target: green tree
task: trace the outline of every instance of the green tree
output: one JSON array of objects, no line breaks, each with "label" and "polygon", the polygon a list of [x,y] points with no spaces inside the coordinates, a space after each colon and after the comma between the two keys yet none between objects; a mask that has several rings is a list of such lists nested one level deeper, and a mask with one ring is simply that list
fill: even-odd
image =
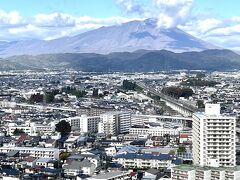
[{"label": "green tree", "polygon": [[201,79],[206,77],[207,76],[203,73],[198,73],[196,76],[196,78]]},{"label": "green tree", "polygon": [[52,90],[54,91],[46,92],[45,95],[46,103],[50,103],[54,102],[54,99],[55,95],[59,94],[60,93],[59,90]]},{"label": "green tree", "polygon": [[162,89],[162,93],[166,94],[167,95],[172,96],[176,98],[183,97],[189,97],[193,95],[194,94],[191,88],[181,88],[173,86],[169,87],[166,87]]},{"label": "green tree", "polygon": [[22,129],[20,129],[16,128],[13,133],[13,135],[17,136],[25,133]]},{"label": "green tree", "polygon": [[196,104],[198,108],[205,108],[204,101],[202,100],[197,100],[197,103]]},{"label": "green tree", "polygon": [[78,98],[84,97],[87,93],[87,92],[83,90],[84,91],[79,90],[75,90],[72,94],[76,96]]},{"label": "green tree", "polygon": [[67,152],[63,152],[61,153],[60,153],[59,157],[62,162],[64,162],[66,159],[67,161],[67,159],[70,155],[71,154]]},{"label": "green tree", "polygon": [[177,152],[180,153],[185,153],[186,152],[186,148],[183,146],[179,146]]},{"label": "green tree", "polygon": [[122,85],[123,89],[128,90],[136,90],[137,87],[136,83],[134,83],[130,82],[132,81],[124,80]]},{"label": "green tree", "polygon": [[176,153],[176,151],[174,150],[170,150],[168,154],[171,155],[175,155]]},{"label": "green tree", "polygon": [[69,134],[71,131],[71,127],[69,123],[70,122],[68,122],[64,120],[61,121],[57,124],[56,125],[55,131],[56,129],[56,131],[61,133],[61,137],[62,136],[70,135]]},{"label": "green tree", "polygon": [[29,100],[29,103],[42,103],[44,99],[44,95],[39,93],[35,94],[32,94]]},{"label": "green tree", "polygon": [[99,94],[98,93],[99,90],[96,88],[93,89],[92,97],[94,98],[98,98]]}]

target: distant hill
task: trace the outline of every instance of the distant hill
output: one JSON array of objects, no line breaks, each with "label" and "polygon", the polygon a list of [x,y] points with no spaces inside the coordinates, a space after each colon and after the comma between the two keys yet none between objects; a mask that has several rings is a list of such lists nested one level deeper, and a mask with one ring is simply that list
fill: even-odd
[{"label": "distant hill", "polygon": [[192,36],[177,28],[164,29],[157,27],[157,21],[153,19],[148,19],[144,21],[133,21],[119,25],[107,27],[102,27],[98,29],[89,31],[72,37],[64,37],[48,41],[40,40],[31,40],[8,42],[0,42],[0,57],[7,57],[17,55],[32,55],[47,54],[70,53],[89,53],[108,54],[114,52],[133,52],[140,49],[153,50],[159,50],[163,49],[175,52],[200,51],[210,49],[216,49],[217,47]]},{"label": "distant hill", "polygon": [[33,56],[27,55],[19,56],[15,56],[3,59],[0,59],[0,70],[27,69],[39,69],[48,68],[53,69],[70,68],[78,70],[87,71],[107,72],[111,71],[132,72],[137,72],[158,71],[163,70],[186,69],[192,70],[196,69],[209,70],[225,70],[240,69],[240,55],[237,54],[229,50],[218,50],[214,49],[212,50],[206,50],[199,52],[194,51],[190,52],[176,53],[169,51],[164,50],[156,51],[140,50],[133,52],[125,52],[111,53],[106,55],[90,53],[73,53],[53,54],[49,54]]}]

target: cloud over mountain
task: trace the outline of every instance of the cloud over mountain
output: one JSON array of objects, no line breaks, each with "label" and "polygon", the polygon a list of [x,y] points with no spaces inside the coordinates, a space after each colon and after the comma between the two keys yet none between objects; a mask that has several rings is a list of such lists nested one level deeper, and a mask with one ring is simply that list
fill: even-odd
[{"label": "cloud over mountain", "polygon": [[200,14],[193,13],[192,10],[195,4],[194,0],[115,0],[116,4],[120,7],[125,14],[121,16],[117,16],[105,18],[98,18],[87,16],[78,16],[66,13],[57,12],[36,14],[30,17],[26,17],[16,11],[11,11],[7,12],[0,9],[0,41],[5,40],[10,41],[32,39],[42,39],[49,40],[67,36],[72,36],[94,29],[104,26],[118,25],[122,23],[134,20],[142,20],[148,18],[158,18],[158,26],[162,28],[170,28],[177,27],[203,40],[208,41],[219,46],[236,50],[240,50],[240,16],[236,16],[224,19],[215,17],[210,14],[203,16]]}]

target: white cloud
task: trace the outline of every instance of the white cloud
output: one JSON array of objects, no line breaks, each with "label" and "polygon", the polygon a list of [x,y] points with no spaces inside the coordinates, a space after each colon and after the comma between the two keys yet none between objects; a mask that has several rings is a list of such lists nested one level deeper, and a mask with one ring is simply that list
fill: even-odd
[{"label": "white cloud", "polygon": [[158,18],[158,23],[159,27],[168,28],[176,27],[178,25],[184,24],[191,16],[192,6],[193,4],[193,0],[153,0],[154,4],[157,9],[159,13]]},{"label": "white cloud", "polygon": [[124,11],[128,14],[137,14],[143,16],[145,14],[146,10],[143,5],[143,3],[142,5],[139,1],[135,0],[117,0],[117,2]]},{"label": "white cloud", "polygon": [[11,12],[0,11],[0,40],[10,40],[33,39],[46,39],[48,40],[65,36],[71,36],[76,35],[83,32],[105,26],[115,25],[134,20],[140,18],[128,18],[119,16],[106,18],[95,18],[88,16],[83,16],[79,17],[73,16],[69,14],[63,13],[37,14],[30,18],[22,17],[19,13],[15,11]]},{"label": "white cloud", "polygon": [[[164,28],[178,27],[191,34],[201,39],[217,45],[217,46],[240,50],[240,16],[236,16],[226,19],[220,19],[209,16],[203,16],[192,14],[192,9],[194,0],[149,0],[150,4],[141,4],[140,1],[134,0],[116,0],[123,9],[127,13],[127,17],[118,16],[106,18],[96,18],[88,16],[81,16],[79,17],[64,13],[37,14],[30,18],[24,17],[16,11],[7,12],[0,10],[0,40],[10,40],[33,39],[44,39],[48,40],[58,38],[65,36],[71,36],[104,26],[116,25],[133,20],[141,20],[145,18],[157,18],[159,27]],[[131,13],[134,16],[130,16]]]},{"label": "white cloud", "polygon": [[209,42],[221,47],[240,50],[240,26],[239,21],[240,23],[240,17],[231,17],[233,18],[225,19],[218,19],[214,18],[202,19],[194,19],[184,25],[178,27],[189,33],[201,39]]},{"label": "white cloud", "polygon": [[4,11],[0,10],[0,27],[6,27],[4,26],[8,27],[20,25],[24,23],[24,19],[21,17],[17,11],[12,11],[8,13]]},{"label": "white cloud", "polygon": [[75,17],[72,16],[68,14],[60,13],[53,13],[49,14],[38,14],[33,17],[33,23],[39,26],[48,27],[67,27],[67,26],[71,27],[75,25]]}]

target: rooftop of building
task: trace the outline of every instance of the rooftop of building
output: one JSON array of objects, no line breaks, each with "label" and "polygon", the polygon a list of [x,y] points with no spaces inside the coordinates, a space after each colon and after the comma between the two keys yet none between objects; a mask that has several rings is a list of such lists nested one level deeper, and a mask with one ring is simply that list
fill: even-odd
[{"label": "rooftop of building", "polygon": [[217,167],[201,166],[197,166],[190,164],[181,164],[181,165],[173,167],[173,169],[178,169],[184,171],[199,170],[207,171],[209,170],[224,171],[240,171],[240,166],[230,167]]},{"label": "rooftop of building", "polygon": [[100,180],[100,179],[104,180],[109,179],[116,178],[120,176],[127,175],[128,173],[127,172],[119,171],[112,171],[114,172],[109,172],[97,175],[92,177],[93,179],[97,179]]},{"label": "rooftop of building", "polygon": [[195,112],[194,115],[201,119],[212,118],[213,119],[217,118],[218,119],[225,119],[226,118],[230,119],[234,119],[237,117],[227,115],[225,114],[215,115],[211,115],[207,114],[204,112]]}]

